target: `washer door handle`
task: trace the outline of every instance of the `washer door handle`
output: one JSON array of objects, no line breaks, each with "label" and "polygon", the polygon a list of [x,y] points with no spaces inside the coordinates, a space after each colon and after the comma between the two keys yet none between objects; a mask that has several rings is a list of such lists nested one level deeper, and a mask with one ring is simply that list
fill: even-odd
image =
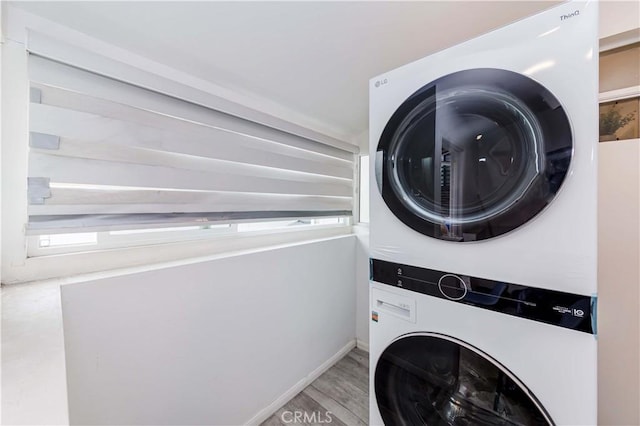
[{"label": "washer door handle", "polygon": [[375,178],[378,189],[381,195],[382,193],[382,185],[383,167],[384,151],[380,150],[376,152],[374,162],[375,174]]}]

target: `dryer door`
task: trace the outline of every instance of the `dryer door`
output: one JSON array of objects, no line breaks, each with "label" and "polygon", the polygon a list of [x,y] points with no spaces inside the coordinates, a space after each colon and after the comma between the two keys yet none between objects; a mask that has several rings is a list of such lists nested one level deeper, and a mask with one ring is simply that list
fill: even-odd
[{"label": "dryer door", "polygon": [[391,117],[381,136],[377,150],[376,174],[382,197],[393,213],[408,226],[428,236],[451,241],[467,241],[488,239],[508,232],[531,220],[554,198],[567,174],[572,156],[572,135],[568,117],[557,99],[545,88],[529,77],[502,69],[470,69],[450,74],[428,84],[408,98]]},{"label": "dryer door", "polygon": [[386,425],[553,425],[552,420],[532,393],[505,368],[482,352],[459,340],[441,334],[425,333],[402,337],[392,343],[380,356],[375,371],[375,394],[382,419]]}]

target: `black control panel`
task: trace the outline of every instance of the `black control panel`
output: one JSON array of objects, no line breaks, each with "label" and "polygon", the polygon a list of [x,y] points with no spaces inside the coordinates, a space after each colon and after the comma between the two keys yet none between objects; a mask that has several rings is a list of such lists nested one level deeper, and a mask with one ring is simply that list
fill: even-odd
[{"label": "black control panel", "polygon": [[371,259],[371,279],[376,282],[393,286],[423,294],[523,318],[583,332],[595,334],[595,299],[589,296],[568,293],[456,274],[374,259]]}]

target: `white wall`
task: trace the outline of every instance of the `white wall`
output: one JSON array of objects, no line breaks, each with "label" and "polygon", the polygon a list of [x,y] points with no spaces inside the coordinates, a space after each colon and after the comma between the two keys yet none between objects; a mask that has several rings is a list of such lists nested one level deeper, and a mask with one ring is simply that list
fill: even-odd
[{"label": "white wall", "polygon": [[630,140],[603,143],[599,143],[599,238],[598,337],[599,425],[640,425],[639,403],[640,399],[640,317],[638,312],[640,304],[640,175],[640,140]]},{"label": "white wall", "polygon": [[604,38],[631,30],[636,29],[640,27],[640,2],[632,0],[606,0],[600,2],[600,14],[599,37]]},{"label": "white wall", "polygon": [[356,336],[359,347],[368,351],[369,347],[369,324],[370,318],[369,295],[369,228],[368,224],[359,224],[353,228],[357,238],[355,257],[355,282],[357,298],[356,301]]},{"label": "white wall", "polygon": [[354,311],[356,291],[354,285],[355,237],[351,235],[140,273],[62,286],[62,295],[70,419],[73,424],[243,424],[355,339]]},{"label": "white wall", "polygon": [[2,411],[1,424],[6,425],[26,424],[31,425],[57,425],[68,424],[65,366],[65,360],[59,285],[53,282],[47,283],[6,286],[2,288],[2,361],[1,365],[2,377]]}]

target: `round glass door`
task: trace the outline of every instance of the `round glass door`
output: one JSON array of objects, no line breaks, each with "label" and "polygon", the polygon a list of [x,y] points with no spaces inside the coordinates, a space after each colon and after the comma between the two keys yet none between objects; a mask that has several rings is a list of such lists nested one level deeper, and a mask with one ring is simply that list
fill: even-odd
[{"label": "round glass door", "polygon": [[406,100],[393,115],[382,133],[378,148],[377,174],[383,198],[395,215],[407,225],[426,235],[450,241],[473,241],[496,237],[519,227],[537,215],[555,196],[568,172],[573,148],[570,124],[562,106],[548,90],[530,78],[510,71],[495,69],[471,69],[445,76],[423,87]]},{"label": "round glass door", "polygon": [[525,386],[506,369],[486,355],[465,343],[443,335],[427,333],[412,335],[398,339],[385,350],[378,361],[375,372],[375,392],[378,408],[385,425],[469,426],[474,425],[553,425],[552,421],[539,402]]}]

